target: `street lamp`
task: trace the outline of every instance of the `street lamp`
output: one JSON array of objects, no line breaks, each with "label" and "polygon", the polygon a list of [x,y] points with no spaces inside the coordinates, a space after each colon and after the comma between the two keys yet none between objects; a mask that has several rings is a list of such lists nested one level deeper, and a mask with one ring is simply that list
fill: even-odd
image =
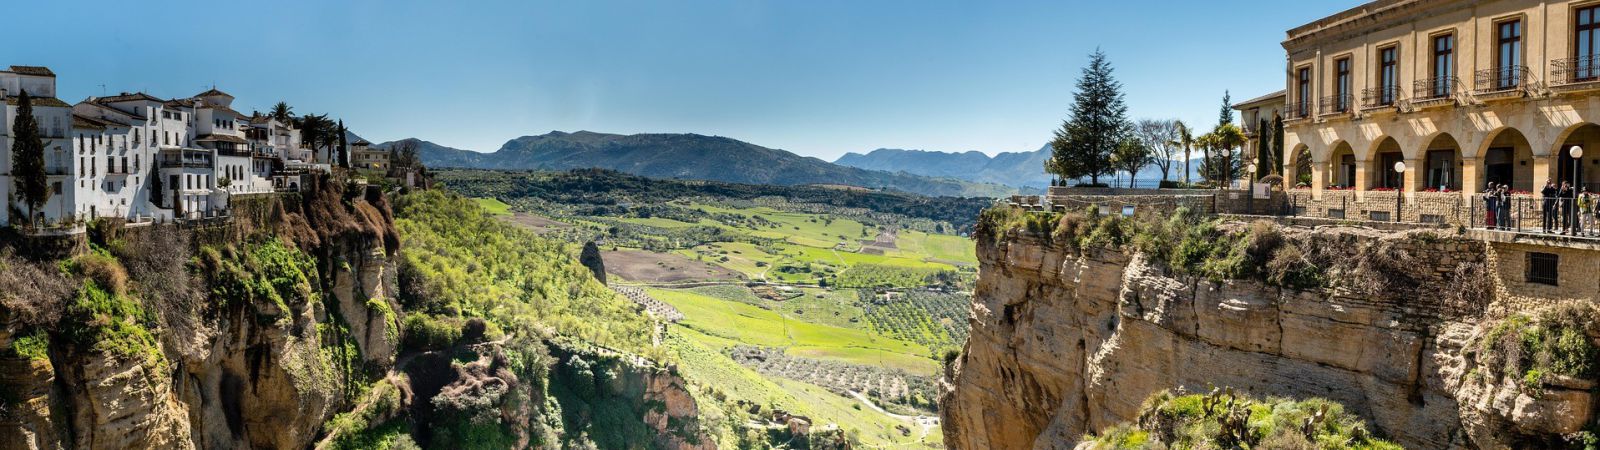
[{"label": "street lamp", "polygon": [[1401,212],[1403,196],[1404,180],[1404,174],[1406,170],[1406,164],[1402,161],[1398,161],[1394,164],[1393,169],[1399,177],[1401,187],[1396,190],[1396,199],[1397,197],[1394,222],[1401,222]]},{"label": "street lamp", "polygon": [[1576,202],[1579,186],[1582,179],[1579,174],[1580,166],[1579,162],[1583,154],[1583,149],[1579,145],[1574,145],[1569,148],[1569,155],[1572,160],[1572,203],[1564,206],[1564,211],[1567,211],[1567,219],[1569,222],[1566,227],[1569,230],[1573,230],[1578,220],[1577,213],[1573,208],[1576,206]]},{"label": "street lamp", "polygon": [[1249,175],[1249,179],[1247,183],[1247,208],[1251,215],[1255,213],[1253,207],[1254,187],[1258,168],[1256,164],[1252,162],[1246,168]]}]

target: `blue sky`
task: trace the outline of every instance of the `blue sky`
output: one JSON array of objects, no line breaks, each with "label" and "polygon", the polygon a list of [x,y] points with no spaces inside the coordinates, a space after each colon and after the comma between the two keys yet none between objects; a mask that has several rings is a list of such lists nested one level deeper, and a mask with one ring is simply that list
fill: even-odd
[{"label": "blue sky", "polygon": [[8,43],[0,64],[48,65],[58,73],[60,96],[71,103],[95,94],[144,90],[161,97],[190,96],[213,85],[240,98],[234,108],[246,112],[286,99],[301,113],[331,113],[376,143],[413,136],[455,147],[491,152],[511,137],[552,131],[687,132],[725,136],[826,159],[882,147],[995,152],[1037,149],[1066,115],[1078,71],[1096,46],[1107,52],[1126,91],[1132,117],[1176,118],[1212,126],[1224,89],[1238,101],[1282,88],[1283,31],[1361,3],[1357,1],[835,1],[831,0],[589,1],[166,1],[147,3],[31,0],[13,6],[6,35],[30,37]]}]

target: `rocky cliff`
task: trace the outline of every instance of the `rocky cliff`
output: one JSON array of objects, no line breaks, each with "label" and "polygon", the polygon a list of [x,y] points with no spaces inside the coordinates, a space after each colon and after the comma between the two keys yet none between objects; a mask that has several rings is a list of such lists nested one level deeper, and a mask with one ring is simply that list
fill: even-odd
[{"label": "rocky cliff", "polygon": [[[947,444],[956,449],[1073,448],[1081,437],[1136,418],[1145,397],[1162,390],[1202,392],[1225,386],[1261,397],[1331,398],[1368,421],[1376,432],[1408,448],[1485,448],[1559,446],[1584,438],[1591,424],[1594,328],[1564,316],[1593,317],[1592,306],[1552,306],[1534,311],[1499,307],[1509,288],[1497,277],[1495,249],[1481,241],[1426,232],[1383,236],[1350,230],[1288,231],[1283,241],[1321,252],[1330,267],[1314,267],[1326,281],[1317,286],[1292,288],[1263,276],[1220,279],[1189,274],[1137,246],[1081,247],[1044,232],[1009,229],[994,239],[979,238],[980,273],[971,310],[972,334],[961,356],[947,368],[941,407]],[[1565,336],[1571,345],[1560,348],[1504,336]],[[1577,362],[1557,376],[1539,362],[1566,358]]]}]

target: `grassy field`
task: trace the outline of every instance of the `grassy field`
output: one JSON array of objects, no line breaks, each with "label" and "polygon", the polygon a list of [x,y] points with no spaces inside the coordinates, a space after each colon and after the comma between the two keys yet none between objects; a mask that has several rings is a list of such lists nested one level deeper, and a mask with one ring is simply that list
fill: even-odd
[{"label": "grassy field", "polygon": [[511,215],[512,213],[510,205],[494,198],[474,198],[475,201],[482,207],[490,213],[494,215]]},{"label": "grassy field", "polygon": [[718,350],[739,344],[787,348],[794,355],[902,369],[916,374],[933,375],[937,369],[931,350],[920,344],[889,338],[862,328],[849,328],[806,321],[744,302],[722,299],[684,290],[650,289],[651,295],[674,306],[688,318],[678,325],[710,338],[701,342]]}]

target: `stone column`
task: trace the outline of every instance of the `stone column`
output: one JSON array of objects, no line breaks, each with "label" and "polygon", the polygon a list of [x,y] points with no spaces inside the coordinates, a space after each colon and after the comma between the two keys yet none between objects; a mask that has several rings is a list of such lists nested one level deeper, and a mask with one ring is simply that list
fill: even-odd
[{"label": "stone column", "polygon": [[1532,181],[1531,192],[1536,196],[1542,190],[1546,183],[1556,179],[1556,170],[1557,157],[1550,155],[1536,155],[1532,157]]},{"label": "stone column", "polygon": [[1368,180],[1370,175],[1368,173],[1370,162],[1369,160],[1357,160],[1356,163],[1355,179],[1353,183],[1355,190],[1356,200],[1365,200],[1365,193],[1369,188]]},{"label": "stone column", "polygon": [[[1414,193],[1422,191],[1426,189],[1424,177],[1422,170],[1423,160],[1420,158],[1408,158],[1403,160],[1407,170],[1403,173],[1401,189],[1408,198],[1413,196]],[[1393,167],[1386,167],[1382,170],[1388,170],[1392,171]]]},{"label": "stone column", "polygon": [[1314,199],[1321,200],[1324,188],[1327,183],[1329,161],[1318,162],[1314,161],[1310,164],[1311,172],[1311,190]]},{"label": "stone column", "polygon": [[1485,177],[1485,168],[1483,164],[1482,158],[1462,158],[1462,172],[1461,185],[1464,197],[1471,198],[1481,191],[1486,182]]}]

